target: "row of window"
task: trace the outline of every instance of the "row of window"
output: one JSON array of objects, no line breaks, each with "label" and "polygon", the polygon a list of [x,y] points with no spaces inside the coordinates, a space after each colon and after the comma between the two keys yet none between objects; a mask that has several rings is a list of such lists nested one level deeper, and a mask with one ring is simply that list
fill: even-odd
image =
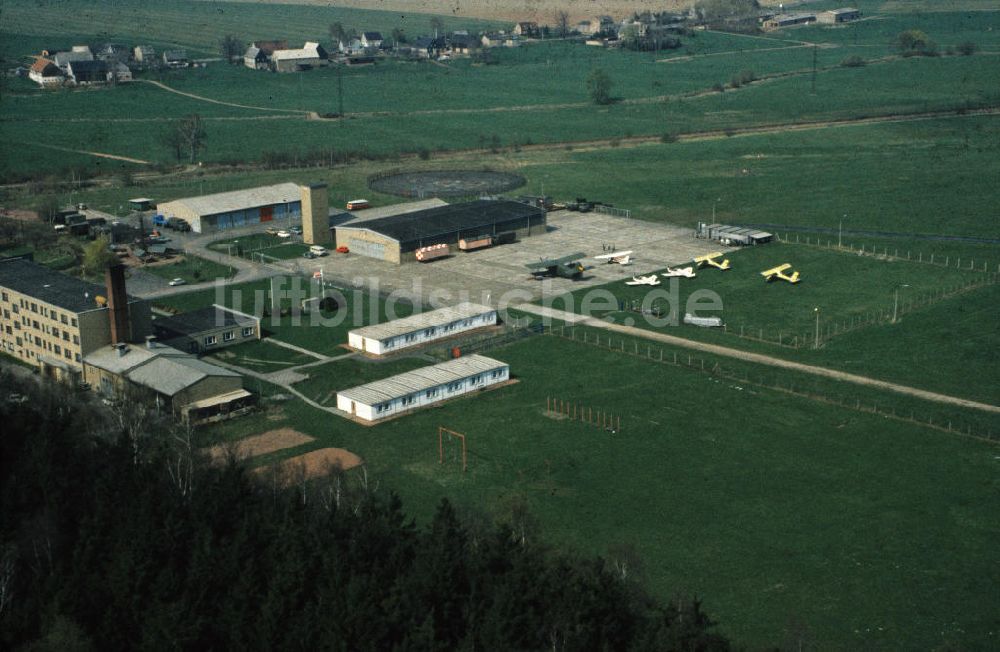
[{"label": "row of window", "polygon": [[[218,337],[214,335],[204,337],[204,346],[211,346],[218,343]],[[253,336],[256,333],[254,327],[244,327],[242,330],[242,335],[244,338]],[[223,342],[232,342],[235,338],[235,331],[228,331],[223,333]]]},{"label": "row of window", "polygon": [[[453,393],[463,389],[465,381],[461,380],[445,384],[445,389],[447,393]],[[416,400],[418,394],[412,394],[400,398],[400,404],[404,407],[412,405]],[[470,385],[475,386],[483,383],[486,373],[482,373],[468,378]],[[383,413],[387,411],[391,408],[391,403],[379,403],[374,406],[376,413]],[[495,379],[502,378],[505,374],[505,369],[496,369],[489,372],[490,379]],[[435,387],[425,391],[425,398],[432,399],[438,396],[439,388]]]},{"label": "row of window", "polygon": [[[480,317],[474,317],[445,324],[440,328],[444,332],[450,332],[460,327],[467,328],[480,321]],[[416,339],[417,333],[408,333],[402,336],[388,339],[385,342],[385,348],[391,348],[397,345],[401,339],[403,344],[413,343]],[[438,327],[430,327],[423,330],[422,334],[426,338],[436,336]]]},{"label": "row of window", "polygon": [[[21,330],[22,325],[26,328],[31,328],[52,336],[56,338],[60,338],[67,342],[71,341],[78,346],[80,342],[78,335],[71,335],[68,331],[53,327],[46,324],[41,324],[36,320],[29,320],[27,316],[22,315],[21,322],[13,321],[13,330]],[[12,329],[10,325],[5,325],[4,328],[7,334],[12,334]],[[9,313],[4,310],[4,316],[9,318]]]},{"label": "row of window", "polygon": [[[11,309],[16,314],[20,313],[19,307],[32,312],[62,323],[63,324],[71,324],[74,328],[78,326],[77,318],[71,318],[65,313],[61,313],[55,310],[51,310],[43,305],[21,298],[18,302],[11,305]],[[1,292],[0,297],[5,304],[10,302],[9,296],[7,292]],[[10,312],[4,308],[3,314],[5,318],[10,319]]]},{"label": "row of window", "polygon": [[[65,348],[58,345],[54,345],[48,342],[43,343],[40,338],[35,337],[35,344],[41,348],[45,349],[57,356],[61,356],[70,361],[81,362],[81,354],[72,352],[69,348]],[[7,342],[3,342],[3,348],[13,352],[20,347],[24,347],[24,340],[20,337],[16,337],[15,343]],[[34,352],[31,349],[18,351],[22,358],[23,357],[31,359],[36,357]],[[26,343],[31,344],[31,339],[29,336]]]}]

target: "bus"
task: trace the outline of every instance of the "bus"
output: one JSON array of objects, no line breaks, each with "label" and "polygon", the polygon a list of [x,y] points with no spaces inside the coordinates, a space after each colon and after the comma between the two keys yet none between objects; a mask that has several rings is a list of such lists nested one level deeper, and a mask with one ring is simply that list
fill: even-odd
[{"label": "bus", "polygon": [[370,207],[370,203],[365,199],[356,199],[356,200],[347,201],[346,208],[348,211],[352,211],[366,209]]}]

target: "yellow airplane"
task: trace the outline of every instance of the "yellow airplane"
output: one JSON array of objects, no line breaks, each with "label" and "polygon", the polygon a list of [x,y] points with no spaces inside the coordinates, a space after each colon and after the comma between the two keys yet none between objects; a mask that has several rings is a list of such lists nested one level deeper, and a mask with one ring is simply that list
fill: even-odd
[{"label": "yellow airplane", "polygon": [[715,267],[721,270],[727,270],[731,267],[729,259],[724,259],[720,262],[716,259],[725,255],[721,252],[715,252],[694,258],[693,261],[700,267],[704,265]]},{"label": "yellow airplane", "polygon": [[783,273],[787,270],[791,269],[792,266],[789,262],[784,264],[764,271],[760,274],[764,276],[766,281],[770,282],[776,279],[783,280],[793,284],[800,282],[800,276],[798,271],[795,271],[790,275]]}]

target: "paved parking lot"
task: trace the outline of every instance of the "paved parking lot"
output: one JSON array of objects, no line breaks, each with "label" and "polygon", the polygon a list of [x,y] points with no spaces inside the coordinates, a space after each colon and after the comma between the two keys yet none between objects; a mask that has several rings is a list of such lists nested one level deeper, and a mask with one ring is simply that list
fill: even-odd
[{"label": "paved parking lot", "polygon": [[[545,294],[558,293],[614,281],[691,261],[695,256],[721,249],[720,244],[696,239],[691,229],[599,214],[559,211],[548,215],[549,230],[546,234],[526,238],[516,243],[468,253],[457,252],[451,257],[424,264],[414,262],[398,265],[350,254],[335,254],[316,260],[301,259],[280,264],[289,271],[309,274],[322,268],[326,280],[350,287],[373,287],[382,291],[405,290],[419,294],[424,302],[433,298],[444,304],[466,299],[496,304],[505,299],[511,303],[534,300]],[[556,278],[543,281],[532,279],[525,265],[546,258],[560,257],[579,252],[585,253],[584,263],[588,268],[580,280]],[[605,252],[604,245],[613,245],[619,250],[634,250],[634,262],[628,266],[607,264],[592,258]]]}]

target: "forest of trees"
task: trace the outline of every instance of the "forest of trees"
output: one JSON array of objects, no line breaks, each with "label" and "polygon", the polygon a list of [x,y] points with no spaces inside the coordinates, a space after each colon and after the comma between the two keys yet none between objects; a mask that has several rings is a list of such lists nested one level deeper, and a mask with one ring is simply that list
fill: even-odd
[{"label": "forest of trees", "polygon": [[[253,475],[237,462],[214,466],[203,462],[191,444],[190,431],[169,424],[141,433],[56,387],[16,378],[0,366],[0,422],[4,423],[0,446],[0,646],[4,649],[53,650],[199,649],[488,650],[519,649],[576,650],[727,650],[729,646],[694,600],[679,599],[661,605],[611,562],[548,548],[535,537],[523,538],[507,524],[460,516],[443,500],[431,522],[419,527],[405,513],[399,499],[364,476],[335,474],[317,481],[281,484]],[[29,400],[6,400],[15,389]]]}]

